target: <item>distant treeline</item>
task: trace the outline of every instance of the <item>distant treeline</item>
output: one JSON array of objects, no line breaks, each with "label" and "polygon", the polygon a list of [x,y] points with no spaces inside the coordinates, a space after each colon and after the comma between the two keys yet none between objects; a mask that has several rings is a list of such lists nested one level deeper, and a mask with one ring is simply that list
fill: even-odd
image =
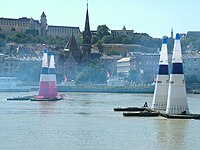
[{"label": "distant treeline", "polygon": [[[129,35],[121,34],[117,35],[113,35],[110,31],[110,29],[105,25],[99,25],[97,28],[96,34],[92,35],[92,39],[91,40],[93,45],[97,46],[102,52],[103,50],[102,44],[131,44],[140,45],[144,47],[144,48],[140,50],[143,52],[156,52],[161,48],[162,40],[161,38],[154,38],[150,36],[146,33],[136,33]],[[0,46],[2,46],[9,42],[21,43],[42,44],[51,44],[56,46],[57,47],[63,49],[70,37],[66,37],[62,38],[58,37],[55,38],[51,37],[40,37],[39,34],[38,30],[34,29],[28,29],[24,32],[17,32],[13,30],[8,34],[4,33],[0,30]],[[188,50],[193,51],[199,51],[200,47],[200,37],[185,37],[181,39],[182,48],[183,52]],[[168,51],[172,53],[174,43],[174,39],[170,37],[168,39]],[[78,44],[82,46],[83,41],[82,32],[79,37],[76,39]]]}]

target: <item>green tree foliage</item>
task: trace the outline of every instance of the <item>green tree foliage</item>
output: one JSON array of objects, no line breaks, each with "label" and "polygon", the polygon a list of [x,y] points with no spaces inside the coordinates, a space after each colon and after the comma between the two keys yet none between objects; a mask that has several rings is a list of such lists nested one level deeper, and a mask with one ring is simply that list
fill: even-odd
[{"label": "green tree foliage", "polygon": [[113,43],[113,36],[111,35],[106,35],[108,36],[104,36],[102,39],[102,43],[106,43],[104,44],[109,43]]},{"label": "green tree foliage", "polygon": [[16,31],[16,30],[13,26],[11,30],[12,31]]},{"label": "green tree foliage", "polygon": [[157,52],[157,49],[160,48],[161,48],[162,40],[158,38],[153,38],[148,35],[149,34],[143,33],[135,33],[131,35],[122,34],[116,35],[109,34],[111,35],[103,36],[102,41],[103,45],[105,42],[105,44],[109,43],[116,44],[130,44],[141,45],[143,47],[142,51],[145,52]]},{"label": "green tree foliage", "polygon": [[185,78],[186,82],[186,84],[190,84],[188,85],[198,83],[199,85],[200,82],[197,77],[196,75],[192,75],[190,76],[186,76],[186,80]]},{"label": "green tree foliage", "polygon": [[106,55],[110,56],[113,55],[119,55],[120,54],[119,51],[112,49],[107,51],[106,50]]},{"label": "green tree foliage", "polygon": [[75,78],[76,83],[84,83],[99,84],[106,83],[106,70],[102,64],[98,61],[94,61],[92,62],[83,69],[83,71],[82,71],[77,75],[76,80]]},{"label": "green tree foliage", "polygon": [[17,76],[18,76],[21,81],[30,82],[38,82],[39,80],[40,75],[40,71],[41,67],[40,69],[41,64],[32,63],[30,62],[25,62],[27,63],[22,63],[19,65],[18,72]]},{"label": "green tree foliage", "polygon": [[27,29],[25,32],[25,34],[30,34],[34,36],[38,36],[39,35],[39,31],[35,29]]},{"label": "green tree foliage", "polygon": [[6,35],[4,33],[0,33],[0,42],[4,42],[6,38]]},{"label": "green tree foliage", "polygon": [[92,36],[91,43],[92,45],[97,43],[99,40],[97,37],[98,36]]},{"label": "green tree foliage", "polygon": [[109,33],[110,29],[105,25],[99,25],[97,28],[97,38],[101,40],[104,36],[110,35],[110,31]]},{"label": "green tree foliage", "polygon": [[64,79],[63,74],[61,73],[56,72],[56,79],[57,83],[61,83]]},{"label": "green tree foliage", "polygon": [[63,48],[66,44],[69,39],[69,37],[62,38],[58,37],[55,38],[51,37],[39,37],[38,32],[37,30],[32,29],[30,30],[26,30],[26,32],[25,33],[19,32],[15,32],[5,35],[7,34],[1,33],[0,34],[0,42],[11,42],[27,44],[28,43],[37,44],[35,43],[40,44],[52,44],[59,48]]},{"label": "green tree foliage", "polygon": [[101,40],[97,40],[99,41],[96,43],[96,45],[98,48],[100,52],[104,52],[103,51],[102,41]]},{"label": "green tree foliage", "polygon": [[132,44],[136,44],[141,45],[147,47],[154,48],[158,48],[160,47],[162,42],[161,39],[155,39],[151,37],[147,34],[135,34],[132,40],[133,40],[132,43]]},{"label": "green tree foliage", "polygon": [[129,72],[130,76],[129,74],[129,79],[127,80],[131,81],[134,81],[135,82],[137,78],[137,72],[134,70],[130,70]]},{"label": "green tree foliage", "polygon": [[174,45],[174,39],[172,38],[168,38],[167,41],[167,45],[168,53],[172,53]]},{"label": "green tree foliage", "polygon": [[113,39],[113,43],[120,44],[130,44],[130,43],[129,39],[127,35],[120,35],[116,36],[112,36],[115,37]]}]

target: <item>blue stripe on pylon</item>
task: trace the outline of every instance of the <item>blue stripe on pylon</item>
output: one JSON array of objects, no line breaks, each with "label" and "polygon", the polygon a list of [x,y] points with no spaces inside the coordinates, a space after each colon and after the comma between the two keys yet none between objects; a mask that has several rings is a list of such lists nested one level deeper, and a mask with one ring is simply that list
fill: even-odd
[{"label": "blue stripe on pylon", "polygon": [[44,53],[47,53],[47,49],[44,49]]},{"label": "blue stripe on pylon", "polygon": [[183,67],[182,63],[172,63],[172,70],[171,74],[183,74]]},{"label": "blue stripe on pylon", "polygon": [[168,75],[169,74],[168,69],[168,65],[159,65],[159,69],[158,74],[161,75]]},{"label": "blue stripe on pylon", "polygon": [[56,72],[55,73],[55,68],[49,68],[49,74],[55,74]]},{"label": "blue stripe on pylon", "polygon": [[54,52],[52,50],[50,54],[53,55],[54,55]]},{"label": "blue stripe on pylon", "polygon": [[167,44],[167,38],[163,38],[162,43],[163,44]]},{"label": "blue stripe on pylon", "polygon": [[176,36],[175,40],[176,38],[176,40],[180,40],[180,34],[177,33]]},{"label": "blue stripe on pylon", "polygon": [[48,68],[46,67],[42,67],[41,74],[48,74]]}]

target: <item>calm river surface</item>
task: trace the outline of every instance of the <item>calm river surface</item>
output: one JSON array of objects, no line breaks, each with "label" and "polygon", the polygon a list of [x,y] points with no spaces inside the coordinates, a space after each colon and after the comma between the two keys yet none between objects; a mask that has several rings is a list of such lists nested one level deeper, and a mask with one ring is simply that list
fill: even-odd
[{"label": "calm river surface", "polygon": [[[172,120],[159,117],[150,118],[132,117],[123,117],[122,112],[114,112],[112,108],[120,106],[142,106],[145,100],[151,106],[153,94],[135,94],[91,93],[65,93],[66,96],[64,100],[53,102],[12,101],[7,101],[5,98],[22,95],[32,95],[37,93],[31,92],[26,93],[0,93],[0,149],[3,150],[81,150],[135,150],[169,150],[200,150],[200,120]],[[200,113],[200,95],[188,95],[188,100],[190,112],[195,113]]]}]

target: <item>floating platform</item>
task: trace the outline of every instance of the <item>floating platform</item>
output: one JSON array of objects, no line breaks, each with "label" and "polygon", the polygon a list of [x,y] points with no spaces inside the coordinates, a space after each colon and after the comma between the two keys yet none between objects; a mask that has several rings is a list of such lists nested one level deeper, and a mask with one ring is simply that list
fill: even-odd
[{"label": "floating platform", "polygon": [[63,95],[59,95],[56,97],[48,98],[39,96],[35,96],[29,99],[32,101],[58,101],[63,99]]},{"label": "floating platform", "polygon": [[19,96],[17,97],[7,98],[7,100],[9,100],[16,101],[14,100],[18,101],[22,101],[29,100],[35,96]]},{"label": "floating platform", "polygon": [[147,109],[143,107],[118,107],[113,109],[115,110],[113,111],[143,111]]},{"label": "floating platform", "polygon": [[123,113],[123,116],[128,116],[129,117],[133,116],[144,117],[156,117],[160,115],[160,113],[158,112],[152,112],[146,111],[143,111],[139,112],[129,112]]},{"label": "floating platform", "polygon": [[170,115],[162,113],[160,113],[160,116],[170,119],[200,119],[200,114],[193,114],[179,115]]}]

